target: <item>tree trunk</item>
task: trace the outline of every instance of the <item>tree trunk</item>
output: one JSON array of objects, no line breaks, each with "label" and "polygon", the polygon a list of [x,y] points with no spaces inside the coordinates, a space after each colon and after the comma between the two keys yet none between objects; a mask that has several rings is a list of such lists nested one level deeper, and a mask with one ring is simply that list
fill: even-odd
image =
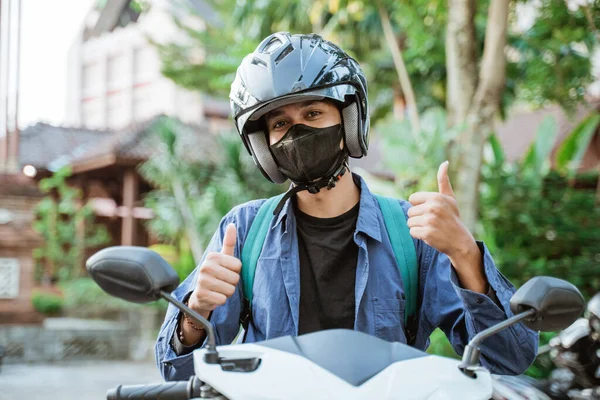
[{"label": "tree trunk", "polygon": [[420,132],[420,121],[416,104],[415,96],[405,64],[403,60],[401,51],[399,47],[390,22],[389,15],[382,5],[379,5],[379,12],[382,24],[386,44],[390,50],[401,87],[406,103],[406,108],[409,114],[411,125],[414,133]]},{"label": "tree trunk", "polygon": [[190,245],[195,264],[197,265],[201,260],[203,253],[203,246],[195,224],[193,214],[187,202],[187,198],[182,181],[178,177],[174,177],[172,181],[172,187],[177,207],[182,215],[184,222],[186,232]]},{"label": "tree trunk", "polygon": [[446,32],[446,58],[447,80],[447,107],[449,124],[454,125],[465,121],[475,92],[477,83],[476,44],[474,20],[475,12],[475,0],[448,0],[448,20]]},{"label": "tree trunk", "polygon": [[478,214],[479,186],[483,147],[489,135],[494,129],[494,119],[498,112],[502,93],[505,82],[505,66],[506,62],[504,51],[506,40],[507,24],[509,4],[509,0],[492,0],[488,12],[488,20],[483,54],[479,76],[479,81],[466,118],[466,131],[461,135],[460,160],[460,168],[457,172],[457,200],[463,221],[470,230],[474,231]]}]

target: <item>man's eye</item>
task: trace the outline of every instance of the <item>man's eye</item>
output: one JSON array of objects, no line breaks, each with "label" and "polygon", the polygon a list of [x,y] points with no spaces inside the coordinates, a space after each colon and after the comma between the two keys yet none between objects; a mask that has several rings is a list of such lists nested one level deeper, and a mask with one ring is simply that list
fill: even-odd
[{"label": "man's eye", "polygon": [[280,121],[276,122],[273,126],[273,129],[277,129],[283,127],[286,123],[286,121]]},{"label": "man's eye", "polygon": [[321,114],[321,112],[320,111],[312,110],[314,111],[309,111],[307,114],[307,115],[309,118],[313,118]]}]

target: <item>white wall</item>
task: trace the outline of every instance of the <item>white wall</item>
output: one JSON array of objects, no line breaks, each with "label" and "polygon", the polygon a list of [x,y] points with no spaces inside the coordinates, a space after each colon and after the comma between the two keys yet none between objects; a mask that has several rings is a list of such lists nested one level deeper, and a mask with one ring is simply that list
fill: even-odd
[{"label": "white wall", "polygon": [[72,49],[71,63],[75,65],[74,70],[80,71],[80,77],[69,80],[69,95],[68,119],[70,123],[96,129],[120,129],[132,123],[143,121],[162,113],[180,118],[183,122],[200,123],[205,121],[201,97],[198,93],[188,91],[177,86],[171,81],[160,74],[161,64],[157,50],[147,41],[148,36],[158,42],[170,42],[174,40],[183,40],[175,26],[168,11],[169,3],[161,0],[156,0],[149,12],[140,16],[138,22],[91,39],[84,43],[80,37]]}]

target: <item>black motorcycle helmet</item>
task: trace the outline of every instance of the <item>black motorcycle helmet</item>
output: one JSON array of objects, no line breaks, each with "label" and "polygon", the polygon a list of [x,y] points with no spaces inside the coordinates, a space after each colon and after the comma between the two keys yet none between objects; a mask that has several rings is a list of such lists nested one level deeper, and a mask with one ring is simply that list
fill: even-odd
[{"label": "black motorcycle helmet", "polygon": [[334,100],[340,108],[344,130],[344,142],[348,155],[354,158],[361,158],[367,154],[370,124],[367,96],[367,83],[359,64],[336,45],[315,34],[300,34],[292,35],[286,32],[279,32],[269,36],[260,43],[254,52],[245,57],[237,70],[236,76],[231,86],[230,99],[231,112],[238,131],[246,148],[265,177],[275,183],[283,183],[287,178],[279,170],[275,160],[270,151],[266,128],[261,117],[270,111],[284,105],[301,101],[329,99]]}]

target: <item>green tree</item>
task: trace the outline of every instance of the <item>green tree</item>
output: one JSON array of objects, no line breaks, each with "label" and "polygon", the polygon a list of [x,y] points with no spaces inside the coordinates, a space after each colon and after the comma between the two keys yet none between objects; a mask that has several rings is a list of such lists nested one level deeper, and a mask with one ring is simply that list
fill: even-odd
[{"label": "green tree", "polygon": [[[452,153],[458,199],[467,225],[473,229],[476,220],[478,204],[477,188],[480,175],[482,149],[487,137],[494,129],[494,122],[514,100],[524,101],[535,107],[555,101],[569,110],[584,99],[585,87],[591,80],[589,56],[597,44],[596,28],[600,14],[600,1],[571,11],[563,0],[540,0],[534,23],[523,32],[512,29],[518,17],[517,3],[497,0],[416,0],[383,0],[376,2],[353,0],[297,0],[285,2],[248,0],[242,2],[231,0],[215,0],[211,3],[220,16],[219,24],[210,25],[200,33],[179,22],[190,38],[187,44],[161,45],[164,73],[182,86],[224,96],[242,57],[253,49],[260,39],[275,31],[284,30],[300,33],[317,32],[337,42],[360,62],[368,75],[373,122],[388,115],[394,105],[407,104],[395,116],[400,119],[406,114],[414,131],[420,132],[419,117],[411,96],[421,112],[428,107],[442,105],[448,109],[450,125],[458,124],[466,128],[457,139]],[[201,50],[203,57],[192,57]],[[409,79],[402,72],[403,63]],[[410,95],[412,83],[415,95]]]},{"label": "green tree", "polygon": [[[164,242],[171,243],[184,248],[189,245],[192,251],[194,263],[198,263],[205,248],[221,218],[236,205],[254,199],[268,197],[280,193],[284,190],[284,186],[271,184],[263,178],[237,136],[232,132],[224,132],[216,138],[207,134],[202,146],[198,145],[190,146],[191,137],[198,137],[196,132],[175,120],[165,118],[160,121],[155,132],[157,145],[161,150],[153,157],[139,167],[141,175],[156,187],[144,199],[145,205],[153,209],[155,216],[148,224],[149,229]],[[190,147],[196,150],[190,152]]]},{"label": "green tree", "polygon": [[[600,291],[600,278],[597,272],[600,268],[600,255],[597,244],[600,240],[600,208],[595,203],[594,183],[598,180],[598,173],[577,176],[581,188],[570,187],[567,181],[568,177],[550,169],[550,156],[556,134],[556,125],[552,118],[548,118],[540,124],[535,141],[522,161],[510,164],[505,161],[502,149],[494,136],[490,136],[491,156],[484,166],[483,173],[481,220],[485,242],[490,248],[501,271],[518,287],[533,276],[544,275],[554,276],[569,281],[575,285],[588,297]],[[582,127],[589,121],[583,120]],[[578,126],[574,132],[582,130]]]},{"label": "green tree", "polygon": [[40,191],[48,194],[38,204],[35,209],[36,219],[33,224],[33,228],[42,236],[44,245],[34,250],[33,254],[40,270],[40,277],[43,282],[48,283],[58,280],[62,281],[81,276],[83,270],[86,249],[98,247],[110,242],[110,236],[105,226],[94,222],[94,212],[90,205],[84,203],[80,189],[69,186],[67,179],[72,173],[67,166],[55,172],[51,177],[42,179],[39,184]]},{"label": "green tree", "polygon": [[[297,0],[285,2],[248,0],[243,2],[231,0],[215,0],[210,2],[219,16],[219,22],[209,21],[205,30],[201,31],[175,20],[190,39],[186,44],[169,44],[161,46],[164,74],[185,87],[223,96],[227,95],[233,75],[243,56],[253,50],[258,41],[275,31],[288,30],[297,33],[317,32],[335,41],[360,61],[368,74],[376,110],[382,106],[381,116],[391,110],[394,91],[401,91],[390,50],[394,45],[384,39],[381,10],[388,15],[416,94],[416,100],[420,110],[433,106],[446,104],[447,56],[452,57],[455,48],[446,41],[446,28],[449,20],[448,3],[442,0],[390,1],[373,2],[350,0]],[[570,11],[563,0],[542,0],[540,4],[535,22],[523,32],[507,29],[509,60],[502,104],[507,107],[515,97],[539,105],[549,101],[567,106],[580,100],[590,76],[589,54],[596,44],[595,28],[600,22],[597,1],[587,8]],[[469,54],[478,60],[484,47],[485,31],[487,26],[489,0],[474,0],[466,3],[467,9],[453,8],[455,14],[469,16]],[[511,2],[505,14],[511,27],[517,19],[516,2]],[[472,79],[478,80],[477,71],[471,67]]]},{"label": "green tree", "polygon": [[[457,142],[455,158],[458,162],[457,175],[457,199],[465,224],[473,230],[477,217],[479,187],[483,148],[488,136],[494,131],[495,118],[502,113],[503,97],[507,85],[506,72],[519,71],[521,75],[513,76],[511,82],[524,100],[531,100],[532,87],[539,88],[533,97],[539,104],[550,101],[555,101],[568,108],[581,99],[586,85],[591,79],[589,56],[596,44],[595,29],[589,29],[582,10],[571,12],[564,1],[552,0],[543,0],[538,10],[538,18],[529,31],[520,34],[521,40],[514,41],[514,45],[507,47],[508,24],[511,11],[511,3],[504,0],[490,0],[483,50],[479,51],[476,29],[476,1],[450,0],[446,37],[446,61],[448,76],[447,85],[448,89],[447,106],[451,122],[465,123],[465,130]],[[506,69],[507,49],[512,50],[516,66]],[[578,47],[583,47],[587,54],[574,50]]]}]

